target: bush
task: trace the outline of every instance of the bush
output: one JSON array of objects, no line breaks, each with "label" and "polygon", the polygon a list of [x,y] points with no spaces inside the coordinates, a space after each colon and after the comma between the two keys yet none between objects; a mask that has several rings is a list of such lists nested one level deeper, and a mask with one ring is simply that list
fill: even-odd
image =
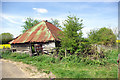
[{"label": "bush", "polygon": [[107,46],[110,46],[115,45],[117,37],[115,35],[111,29],[104,27],[102,28],[101,28],[97,30],[90,31],[90,33],[88,35],[89,40],[91,43],[95,43]]},{"label": "bush", "polygon": [[107,57],[105,57],[107,62],[109,63],[113,63],[117,64],[118,54],[119,54],[117,50],[109,50],[105,52],[105,56]]},{"label": "bush", "polygon": [[46,71],[42,71],[48,74],[51,72],[48,70],[44,70]]},{"label": "bush", "polygon": [[17,57],[18,55],[18,53],[11,53],[11,57]]},{"label": "bush", "polygon": [[[105,56],[104,58],[100,58],[99,54],[96,55],[96,54],[86,56],[80,55],[77,56],[76,54],[72,55],[68,55],[67,57],[64,57],[60,60],[61,57],[54,58],[54,57],[46,55],[46,54],[38,56],[29,57],[29,56],[30,55],[26,54],[13,53],[6,51],[7,52],[2,52],[2,57],[12,59],[12,58],[18,61],[20,61],[22,59],[24,60],[22,61],[28,64],[31,64],[36,65],[37,62],[41,62],[46,64],[47,62],[47,64],[54,63],[60,63],[60,62],[64,63],[73,64],[73,63],[75,64],[82,63],[88,65],[97,65],[95,64],[100,65],[105,65],[107,63],[117,63],[116,60],[117,60],[118,52],[114,50],[108,50],[110,51],[106,51],[103,53]],[[32,61],[33,63],[30,62]]]},{"label": "bush", "polygon": [[6,58],[9,56],[10,56],[11,52],[9,51],[4,51],[6,52],[1,52],[2,56],[1,54],[2,59],[3,57]]},{"label": "bush", "polygon": [[24,59],[30,56],[28,54],[20,53],[11,53],[11,55],[9,56],[14,57],[17,59]]},{"label": "bush", "polygon": [[[51,72],[57,76],[55,77],[66,78],[90,78],[94,77],[98,78],[103,77],[101,78],[105,77],[106,78],[111,77],[117,77],[117,66],[113,64],[116,64],[115,60],[117,59],[118,53],[116,50],[112,50],[110,51],[106,51],[106,56],[105,58],[101,58],[94,60],[96,59],[91,59],[91,56],[84,57],[82,56],[78,56],[74,54],[75,55],[70,55],[66,57],[62,57],[64,58],[61,60],[59,60],[59,57],[57,58],[52,57],[44,54],[45,55],[35,56],[29,57],[29,55],[25,54],[21,54],[8,52],[4,52],[4,54],[2,53],[4,55],[3,58],[11,59],[17,61],[22,61],[23,63],[30,64],[37,67],[38,70],[44,70],[42,71],[48,74]],[[103,72],[99,72],[102,71],[106,74],[105,75],[101,74]],[[111,59],[116,59],[113,61],[111,61]],[[112,65],[110,65],[106,63],[110,63]],[[108,75],[105,73],[109,73],[109,75]],[[90,73],[95,73],[93,74]],[[108,76],[106,77],[104,76]]]}]

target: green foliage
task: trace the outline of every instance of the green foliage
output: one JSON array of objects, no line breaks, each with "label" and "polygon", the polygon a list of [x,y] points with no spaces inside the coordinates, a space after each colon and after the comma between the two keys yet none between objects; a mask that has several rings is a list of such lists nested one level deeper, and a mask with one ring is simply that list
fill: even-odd
[{"label": "green foliage", "polygon": [[[2,56],[0,57],[7,59],[11,59],[17,61],[21,61],[27,64],[30,64],[35,66],[39,69],[38,70],[44,69],[43,73],[44,72],[48,74],[51,72],[55,74],[57,77],[64,78],[96,78],[106,78],[110,77],[111,78],[115,78],[117,77],[116,72],[117,74],[117,61],[118,52],[115,50],[106,51],[102,50],[103,53],[98,53],[95,46],[93,45],[96,43],[98,44],[111,45],[115,44],[116,37],[113,33],[111,29],[105,28],[105,27],[98,30],[94,30],[89,33],[89,38],[82,38],[82,33],[81,29],[83,28],[82,25],[82,20],[80,20],[75,16],[68,16],[64,23],[65,28],[62,28],[61,36],[59,37],[61,41],[61,47],[59,47],[57,48],[58,52],[57,51],[51,56],[45,55],[33,56],[31,57],[27,54],[22,54],[7,52],[2,52]],[[30,18],[27,18],[26,22],[25,20],[25,25],[21,26],[24,28],[23,32],[27,30],[34,25],[39,22],[36,19],[36,21]],[[52,23],[57,27],[61,28],[57,19],[53,20],[52,18]],[[67,55],[65,58],[65,50],[66,48]],[[34,49],[32,46],[32,50],[34,53]],[[92,73],[94,74],[91,74]]]},{"label": "green foliage", "polygon": [[19,55],[16,53],[18,56],[15,57],[18,59],[23,59],[29,57],[29,55],[27,54],[23,54],[25,53],[19,54]]},{"label": "green foliage", "polygon": [[112,30],[108,28],[104,27],[105,28],[101,28],[97,30],[89,31],[91,32],[87,35],[90,37],[88,37],[91,43],[104,44],[102,45],[110,46],[114,45],[116,42],[116,37]]},{"label": "green foliage", "polygon": [[35,49],[33,45],[32,48],[32,52],[35,53]]},{"label": "green foliage", "polygon": [[62,31],[60,39],[61,39],[61,46],[64,50],[65,48],[70,51],[70,54],[72,54],[78,49],[79,41],[81,40],[82,34],[82,30],[81,32],[82,26],[82,20],[78,20],[80,19],[75,16],[69,16],[68,16],[66,21],[65,19],[64,26],[65,26],[62,30],[64,31]]},{"label": "green foliage", "polygon": [[84,56],[84,57],[88,55],[90,52],[91,54],[91,43],[87,40],[89,39],[86,39],[82,38],[80,43],[78,47],[80,48],[78,49],[77,49],[75,53],[78,55]]},{"label": "green foliage", "polygon": [[28,17],[24,23],[25,24],[20,27],[23,27],[23,32],[22,30],[23,33],[27,30],[34,26],[35,25],[40,22],[40,21],[36,19],[34,21],[33,19],[29,17],[29,19]]},{"label": "green foliage", "polygon": [[9,44],[7,43],[13,39],[13,35],[10,33],[3,33],[1,34],[0,35],[0,44]]},{"label": "green foliage", "polygon": [[51,72],[48,70],[44,70],[46,71],[42,71],[48,74]]},{"label": "green foliage", "polygon": [[107,51],[104,53],[107,59],[108,64],[109,63],[112,63],[117,64],[118,54],[119,54],[118,50],[110,50],[108,51]]},{"label": "green foliage", "polygon": [[12,53],[8,51],[4,52],[2,52],[2,57],[6,57],[7,59],[7,57],[11,59],[11,58],[15,59],[14,58],[19,60],[20,59],[24,59],[30,56],[28,54],[20,53],[22,54],[18,53]]},{"label": "green foliage", "polygon": [[7,58],[7,56],[8,58],[11,53],[12,52],[8,51],[2,52],[1,50],[0,54],[1,52],[1,57]]},{"label": "green foliage", "polygon": [[[97,60],[91,60],[90,57],[82,58],[82,55],[81,57],[76,55],[71,55],[66,57],[66,58],[64,57],[60,62],[59,58],[55,58],[44,54],[44,55],[29,57],[29,55],[27,54],[23,54],[13,53],[6,51],[8,52],[2,52],[2,58],[9,59],[17,61],[21,61],[27,64],[30,64],[36,66],[40,71],[42,68],[43,72],[44,72],[48,74],[51,72],[56,75],[57,78],[117,78],[117,62],[114,61],[117,61],[118,52],[116,50],[112,50],[110,51],[106,51],[106,58],[101,59]],[[105,65],[104,63],[105,61]]]}]

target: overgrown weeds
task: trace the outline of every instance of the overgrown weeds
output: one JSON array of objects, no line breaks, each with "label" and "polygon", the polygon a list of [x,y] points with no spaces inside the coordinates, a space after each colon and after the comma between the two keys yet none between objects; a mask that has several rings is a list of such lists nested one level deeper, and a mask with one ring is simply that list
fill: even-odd
[{"label": "overgrown weeds", "polygon": [[34,56],[30,57],[28,54],[24,54],[20,53],[22,54],[7,52],[2,52],[2,56],[1,57],[5,59],[9,59],[17,61],[20,61],[27,64],[30,64],[37,67],[38,70],[44,70],[43,72],[47,73],[48,75],[51,72],[57,76],[59,78],[117,78],[117,58],[118,54],[117,50],[110,50],[104,53],[105,54],[105,58],[98,59],[94,60],[96,59],[92,59],[89,57],[84,57],[84,58],[81,56],[74,55],[70,55],[66,57],[63,57],[60,61],[60,57],[59,56],[55,58],[56,57],[50,56],[49,56],[45,54],[38,56]]}]

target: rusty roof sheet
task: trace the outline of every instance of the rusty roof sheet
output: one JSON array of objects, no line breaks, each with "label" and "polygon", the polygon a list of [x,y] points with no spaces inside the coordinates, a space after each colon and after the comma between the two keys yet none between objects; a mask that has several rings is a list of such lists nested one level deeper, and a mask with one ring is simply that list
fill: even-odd
[{"label": "rusty roof sheet", "polygon": [[61,30],[56,27],[52,24],[48,22],[44,21],[43,21],[41,22],[40,22],[34,26],[29,29],[21,35],[16,38],[12,41],[11,40],[10,44],[20,43],[33,42],[46,42],[47,41],[60,40],[56,37],[58,37],[59,33]]}]

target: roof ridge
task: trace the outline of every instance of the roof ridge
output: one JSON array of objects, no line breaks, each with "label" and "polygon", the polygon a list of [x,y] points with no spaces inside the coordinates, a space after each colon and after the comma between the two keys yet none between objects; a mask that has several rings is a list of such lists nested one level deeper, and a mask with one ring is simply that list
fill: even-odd
[{"label": "roof ridge", "polygon": [[[57,39],[58,41],[57,35],[58,37],[58,33],[54,33],[54,31],[58,31],[56,32],[61,31],[60,29],[51,23],[50,22],[46,22],[46,23],[48,26],[46,27],[50,27],[48,29],[50,30],[52,34],[56,41]],[[52,29],[51,30],[51,28],[52,28]]]},{"label": "roof ridge", "polygon": [[[55,40],[55,37],[52,33],[48,26],[47,25],[45,20],[45,24],[47,27],[54,38]],[[48,21],[48,23],[49,23],[49,22]]]}]

